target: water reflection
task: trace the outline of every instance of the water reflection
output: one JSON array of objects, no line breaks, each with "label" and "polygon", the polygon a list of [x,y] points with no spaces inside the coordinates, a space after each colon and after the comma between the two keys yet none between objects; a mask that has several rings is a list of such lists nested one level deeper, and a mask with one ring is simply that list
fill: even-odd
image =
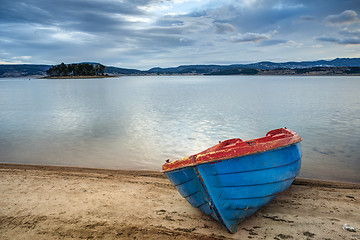
[{"label": "water reflection", "polygon": [[124,169],[144,169],[159,170],[165,159],[177,159],[200,151],[222,140],[237,137],[248,139],[262,136],[269,130],[285,126],[300,133],[303,138],[303,164],[301,174],[305,177],[360,182],[359,172],[360,168],[360,101],[357,92],[360,87],[360,77],[338,77],[222,76],[212,77],[193,76],[189,77],[127,77],[106,79],[76,80],[42,80],[24,81],[17,79],[0,79],[0,150],[2,162],[66,165]]}]

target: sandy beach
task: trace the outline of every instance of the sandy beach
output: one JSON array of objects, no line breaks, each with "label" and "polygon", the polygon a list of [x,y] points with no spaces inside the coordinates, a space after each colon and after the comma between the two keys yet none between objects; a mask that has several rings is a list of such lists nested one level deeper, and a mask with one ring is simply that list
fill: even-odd
[{"label": "sandy beach", "polygon": [[[278,239],[360,239],[360,184],[340,183],[303,179],[297,179],[291,187],[269,204],[240,224],[237,233],[229,234],[219,223],[190,206],[164,176],[160,172],[108,170],[65,167],[39,166],[0,164],[0,207],[0,239]],[[355,233],[343,229],[343,224],[348,224],[355,228]]]}]

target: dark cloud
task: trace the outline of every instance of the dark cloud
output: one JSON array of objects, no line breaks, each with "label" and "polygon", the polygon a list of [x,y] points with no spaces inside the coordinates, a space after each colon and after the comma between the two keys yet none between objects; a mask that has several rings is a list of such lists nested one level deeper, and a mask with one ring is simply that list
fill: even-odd
[{"label": "dark cloud", "polygon": [[[347,49],[358,46],[360,26],[359,19],[360,5],[358,0],[315,0],[311,1],[291,0],[215,1],[131,0],[116,1],[110,0],[61,0],[57,1],[43,0],[0,0],[0,62],[51,63],[85,61],[98,61],[105,64],[126,63],[121,67],[142,68],[153,67],[155,63],[163,66],[198,63],[221,62],[235,63],[239,62],[276,59],[293,60],[294,56],[305,59],[340,57],[345,44]],[[326,42],[322,56],[313,56],[312,47],[317,41]],[[283,51],[285,46],[290,51]]]},{"label": "dark cloud", "polygon": [[338,43],[339,41],[339,39],[332,37],[322,36],[324,37],[317,37],[316,39],[320,41],[329,42]]},{"label": "dark cloud", "polygon": [[346,38],[342,39],[333,37],[318,37],[317,40],[325,42],[338,43],[336,44],[348,45],[348,44],[352,45],[356,45],[360,44],[360,38],[358,37]]},{"label": "dark cloud", "polygon": [[258,42],[269,38],[266,34],[252,33],[247,33],[243,34],[239,34],[236,36],[232,37],[232,41],[235,42],[241,43],[246,42]]},{"label": "dark cloud", "polygon": [[352,10],[346,10],[338,14],[334,15],[330,15],[325,18],[325,23],[335,26],[341,26],[345,25],[348,27],[340,29],[337,33],[333,33],[331,37],[328,33],[326,36],[317,37],[316,40],[326,42],[335,43],[341,45],[356,45],[360,44],[360,20],[357,13]]},{"label": "dark cloud", "polygon": [[127,15],[144,15],[143,11],[139,10],[133,1],[115,2],[117,1],[101,1],[95,0],[91,1],[81,0],[77,1],[67,0],[50,1],[46,0],[2,0],[1,3],[0,14],[2,19],[2,23],[11,22],[39,23],[44,25],[59,24],[63,24],[69,22],[76,22],[80,21],[84,23],[88,21],[95,23],[97,19],[95,18],[88,18],[89,14],[110,16],[114,14]]},{"label": "dark cloud", "polygon": [[229,23],[227,23],[215,22],[214,25],[215,25],[216,33],[222,34],[228,32],[235,32],[235,30],[234,26]]},{"label": "dark cloud", "polygon": [[343,44],[360,44],[360,38],[349,38],[345,39],[342,39],[340,43]]},{"label": "dark cloud", "polygon": [[208,15],[216,19],[225,20],[231,24],[242,32],[264,32],[275,29],[281,24],[288,24],[289,19],[299,17],[305,13],[303,5],[299,4],[295,1],[294,4],[289,3],[285,3],[281,4],[283,1],[259,1],[259,3],[254,4],[254,6],[250,8],[244,8],[243,6],[235,5],[223,6],[220,8],[209,11]]},{"label": "dark cloud", "polygon": [[141,34],[145,34],[145,33],[149,34],[158,35],[177,35],[181,36],[186,30],[186,28],[182,27],[155,27],[144,30],[138,33],[139,35]]},{"label": "dark cloud", "polygon": [[[181,14],[177,15],[171,16],[166,16],[159,19],[156,24],[156,27],[148,29],[152,31],[156,30],[162,33],[166,33],[170,34],[177,33],[182,34],[186,36],[189,34],[199,33],[204,31],[208,31],[209,29],[214,27],[214,20],[203,15],[199,14]],[[173,23],[172,22],[181,24],[173,24],[169,26],[169,24],[163,24],[166,23]]]}]

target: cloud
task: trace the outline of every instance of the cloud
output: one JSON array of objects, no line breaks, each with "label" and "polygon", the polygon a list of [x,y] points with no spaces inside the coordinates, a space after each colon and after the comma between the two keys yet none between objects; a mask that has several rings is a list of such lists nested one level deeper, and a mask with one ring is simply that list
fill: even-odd
[{"label": "cloud", "polygon": [[[224,62],[231,63],[275,59],[292,60],[295,55],[299,58],[329,58],[340,55],[344,56],[344,49],[354,52],[358,50],[359,29],[359,17],[360,9],[359,0],[315,0],[311,1],[293,0],[245,0],[241,1],[231,0],[103,0],[60,0],[56,1],[42,0],[1,0],[0,15],[0,61],[5,62],[21,61],[25,62],[56,64],[61,62],[97,61],[104,64],[113,65],[121,62],[123,67],[147,69],[157,64],[164,66],[194,63]],[[332,43],[331,50],[324,44],[322,55],[314,56],[313,46],[318,45],[318,41]],[[316,21],[322,18],[326,21]],[[235,51],[242,54],[233,54]]]},{"label": "cloud", "polygon": [[161,19],[157,20],[156,24],[157,26],[166,27],[182,26],[184,25],[183,21],[177,20],[175,20],[163,18],[164,19]]},{"label": "cloud", "polygon": [[12,57],[12,59],[18,59],[23,60],[27,60],[31,58],[31,56],[19,56],[15,57]]},{"label": "cloud", "polygon": [[303,45],[303,43],[294,41],[295,40],[290,40],[285,43],[289,46],[292,46],[297,48],[301,48]]},{"label": "cloud", "polygon": [[338,43],[339,41],[339,39],[333,37],[323,36],[321,37],[317,37],[316,40],[327,42],[329,42]]},{"label": "cloud", "polygon": [[315,48],[321,48],[325,47],[321,44],[315,44],[317,45],[313,45],[310,47]]},{"label": "cloud", "polygon": [[[251,7],[247,7],[237,2],[233,1],[232,4],[222,6],[218,8],[206,11],[208,16],[221,21],[225,21],[233,25],[237,29],[242,32],[266,32],[274,29],[280,26],[292,25],[290,19],[297,18],[303,15],[306,15],[306,8],[298,1],[284,1],[274,0],[262,1],[252,1]],[[294,29],[289,27],[288,29]]]},{"label": "cloud", "polygon": [[346,10],[341,13],[337,15],[330,15],[325,18],[325,22],[329,24],[338,25],[348,25],[354,23],[359,22],[360,20],[358,17],[358,15],[355,11],[351,10]]},{"label": "cloud", "polygon": [[360,39],[360,28],[358,29],[350,30],[352,29],[345,28],[343,30],[342,28],[339,32],[341,35],[353,37],[359,37]]},{"label": "cloud", "polygon": [[224,23],[216,22],[214,23],[215,27],[216,33],[223,34],[229,32],[235,32],[235,27],[229,23]]},{"label": "cloud", "polygon": [[308,15],[306,16],[301,16],[300,19],[304,21],[309,21],[309,22],[317,20],[316,19],[316,18],[312,16]]},{"label": "cloud", "polygon": [[260,46],[271,46],[281,44],[287,43],[288,42],[287,40],[275,39],[272,40],[272,39],[268,40],[261,41]]},{"label": "cloud", "polygon": [[360,38],[358,37],[346,38],[342,39],[333,37],[322,36],[324,37],[317,37],[316,39],[320,41],[327,42],[335,43],[345,45],[355,45],[360,44]]},{"label": "cloud", "polygon": [[342,45],[356,45],[360,44],[360,28],[354,28],[350,29],[348,28],[344,28],[338,31],[338,36],[331,36],[327,35],[318,37],[315,39],[320,41],[327,42],[336,43]]},{"label": "cloud", "polygon": [[346,38],[348,39],[343,39],[339,42],[342,44],[351,44],[356,45],[360,44],[360,38]]},{"label": "cloud", "polygon": [[258,42],[267,39],[269,39],[268,35],[264,34],[256,33],[252,33],[248,32],[250,33],[240,34],[239,34],[231,38],[233,42],[243,43],[244,42]]},{"label": "cloud", "polygon": [[73,22],[78,22],[80,21],[84,23],[87,21],[94,23],[98,21],[97,17],[100,16],[104,19],[112,19],[116,20],[116,16],[123,15],[142,15],[146,14],[136,6],[136,1],[123,1],[119,2],[115,1],[108,1],[92,0],[94,1],[80,0],[77,1],[67,0],[49,1],[45,0],[30,1],[22,0],[2,0],[1,2],[0,15],[1,13],[3,23],[10,22],[15,22],[36,23],[44,25],[50,25],[55,23],[60,24],[65,24]]}]

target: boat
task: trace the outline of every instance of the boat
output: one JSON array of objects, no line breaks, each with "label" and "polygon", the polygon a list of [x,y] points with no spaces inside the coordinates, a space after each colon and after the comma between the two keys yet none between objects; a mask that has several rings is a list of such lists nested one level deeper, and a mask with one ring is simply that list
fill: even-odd
[{"label": "boat", "polygon": [[235,233],[240,222],[279,195],[283,191],[289,188],[300,170],[302,153],[300,143],[302,139],[298,134],[284,127],[270,131],[263,137],[255,139],[244,141],[239,138],[225,140],[199,153],[171,162],[168,159],[162,167],[162,171],[183,197],[194,207],[218,221],[231,233]]}]

